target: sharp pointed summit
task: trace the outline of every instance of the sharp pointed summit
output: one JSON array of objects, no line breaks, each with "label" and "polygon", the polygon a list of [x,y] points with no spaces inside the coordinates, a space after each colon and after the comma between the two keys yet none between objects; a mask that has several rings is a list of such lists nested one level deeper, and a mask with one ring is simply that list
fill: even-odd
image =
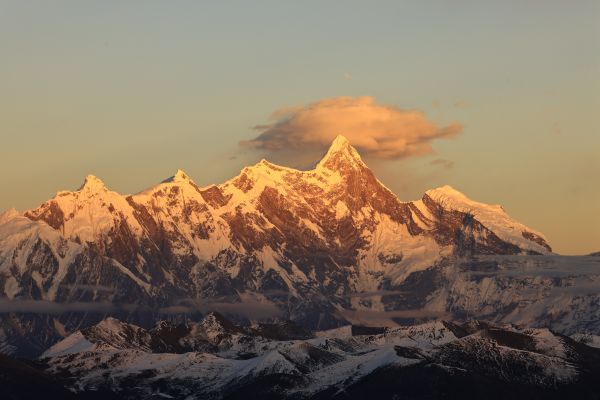
[{"label": "sharp pointed summit", "polygon": [[345,136],[341,135],[337,135],[330,146],[330,150],[332,149],[336,150],[337,149],[341,149],[351,145],[349,141]]},{"label": "sharp pointed summit", "polygon": [[105,189],[105,185],[103,181],[95,176],[90,174],[91,175],[87,175],[84,182],[78,190],[79,191],[86,191],[95,192],[100,190]]},{"label": "sharp pointed summit", "polygon": [[164,180],[163,183],[171,183],[184,182],[188,182],[192,180],[189,177],[183,170],[179,169],[178,169],[176,173],[172,176]]},{"label": "sharp pointed summit", "polygon": [[332,170],[345,170],[349,167],[353,169],[366,168],[366,166],[362,160],[357,150],[351,145],[349,140],[344,135],[338,135],[334,140],[326,154],[317,165],[317,168],[326,168]]}]

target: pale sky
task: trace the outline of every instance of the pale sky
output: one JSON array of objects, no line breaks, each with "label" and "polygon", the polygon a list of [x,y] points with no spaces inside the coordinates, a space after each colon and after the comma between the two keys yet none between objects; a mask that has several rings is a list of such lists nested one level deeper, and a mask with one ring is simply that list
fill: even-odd
[{"label": "pale sky", "polygon": [[475,200],[502,205],[510,215],[545,234],[556,252],[576,255],[600,250],[600,1],[338,1],[271,2],[135,1],[0,1],[0,211],[12,207],[22,210],[36,206],[63,189],[76,189],[88,173],[99,176],[112,189],[122,193],[137,192],[168,177],[181,167],[200,185],[222,182],[263,157],[291,166],[299,160],[266,150],[254,150],[238,143],[256,138],[259,133],[251,127],[269,123],[273,111],[340,97],[372,97],[380,105],[421,112],[432,123],[441,128],[455,122],[463,126],[461,135],[430,141],[434,152],[397,159],[364,158],[383,182],[405,200],[419,199],[425,190],[448,183]]}]

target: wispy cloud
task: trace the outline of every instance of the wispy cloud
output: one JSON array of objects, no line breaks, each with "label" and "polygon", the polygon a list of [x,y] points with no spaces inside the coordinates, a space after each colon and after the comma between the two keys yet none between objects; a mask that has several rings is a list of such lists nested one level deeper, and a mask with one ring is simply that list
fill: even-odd
[{"label": "wispy cloud", "polygon": [[342,310],[338,310],[339,315],[351,323],[358,325],[381,326],[397,326],[398,324],[392,320],[395,318],[433,319],[452,319],[452,315],[448,312],[431,310],[415,309],[389,311],[367,310],[350,310],[344,309]]},{"label": "wispy cloud", "polygon": [[462,109],[467,108],[471,105],[469,103],[465,101],[460,100],[458,101],[457,101],[452,104],[453,108],[458,109]]},{"label": "wispy cloud", "polygon": [[0,313],[27,313],[48,314],[57,315],[69,312],[92,312],[105,313],[121,311],[135,311],[144,307],[133,304],[116,304],[108,302],[82,302],[60,303],[43,300],[14,300],[2,299],[0,302]]},{"label": "wispy cloud", "polygon": [[203,299],[181,299],[173,305],[168,307],[160,308],[158,313],[167,314],[188,314],[198,312],[205,313],[213,311],[241,316],[251,319],[262,319],[278,317],[283,315],[283,311],[274,303],[263,296],[264,295],[243,293],[235,297],[230,297]]},{"label": "wispy cloud", "polygon": [[453,161],[439,158],[432,160],[429,164],[433,166],[439,166],[445,169],[451,169],[454,167],[454,163]]}]

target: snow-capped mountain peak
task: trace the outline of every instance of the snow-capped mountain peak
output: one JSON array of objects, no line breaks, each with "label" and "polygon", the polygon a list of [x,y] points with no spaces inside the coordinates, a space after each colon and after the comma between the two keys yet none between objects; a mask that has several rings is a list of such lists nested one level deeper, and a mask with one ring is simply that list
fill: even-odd
[{"label": "snow-capped mountain peak", "polygon": [[[141,229],[133,217],[133,211],[125,196],[108,189],[100,179],[93,175],[88,175],[83,185],[76,191],[59,191],[55,197],[41,204],[38,208],[26,211],[24,215],[28,218],[35,221],[42,220],[55,229],[59,230],[67,239],[79,242],[91,242],[98,243],[107,239],[107,235],[113,235],[122,221],[127,220],[131,222],[130,230],[139,232]],[[110,241],[115,240],[114,236]]]},{"label": "snow-capped mountain peak", "polygon": [[435,198],[445,196],[455,198],[466,198],[466,195],[449,185],[445,185],[438,188],[432,189],[426,192],[430,197]]},{"label": "snow-capped mountain peak", "polygon": [[443,209],[449,211],[456,211],[468,214],[473,217],[488,229],[495,233],[500,239],[517,246],[522,249],[539,253],[544,253],[551,252],[551,248],[547,243],[545,236],[541,233],[530,228],[510,217],[501,205],[495,204],[487,204],[472,200],[461,192],[448,185],[426,191],[425,196],[435,202]]},{"label": "snow-capped mountain peak", "polygon": [[192,181],[189,177],[183,170],[179,169],[178,169],[174,175],[164,180],[163,183],[175,183],[188,182]]},{"label": "snow-capped mountain peak", "polygon": [[317,170],[325,168],[331,170],[343,172],[349,168],[354,169],[366,168],[366,165],[365,165],[356,149],[352,146],[347,138],[339,134],[332,143],[326,154],[317,165]]},{"label": "snow-capped mountain peak", "polygon": [[107,190],[103,181],[95,176],[90,174],[86,176],[85,180],[78,190],[78,191],[83,192],[97,192],[101,190]]}]

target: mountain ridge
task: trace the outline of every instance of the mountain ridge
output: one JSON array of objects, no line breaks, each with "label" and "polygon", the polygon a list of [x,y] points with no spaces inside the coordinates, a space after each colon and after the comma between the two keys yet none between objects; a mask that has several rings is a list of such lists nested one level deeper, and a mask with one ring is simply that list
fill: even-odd
[{"label": "mountain ridge", "polygon": [[[599,388],[596,378],[600,350],[589,346],[585,340],[558,335],[546,329],[526,329],[509,325],[498,326],[474,319],[462,324],[445,321],[438,321],[409,326],[373,329],[341,329],[302,336],[263,336],[263,330],[240,327],[218,314],[209,314],[199,324],[183,329],[164,320],[158,324],[160,330],[174,332],[163,341],[157,328],[148,330],[114,320],[105,320],[87,330],[75,332],[48,350],[41,358],[47,375],[69,374],[68,387],[79,393],[99,387],[127,398],[139,398],[159,389],[165,395],[174,396],[183,394],[191,398],[228,398],[234,394],[244,398],[245,388],[256,386],[255,395],[303,399],[336,398],[335,393],[346,393],[343,398],[365,398],[354,391],[375,390],[381,395],[395,381],[395,393],[418,392],[433,394],[427,387],[441,385],[449,393],[460,392],[462,386],[469,382],[462,398],[494,397],[496,390],[508,391],[520,398],[529,392],[543,393],[545,398],[559,398],[566,393],[579,393],[588,396]],[[400,379],[415,368],[418,372],[415,376],[420,383],[426,377],[428,384],[413,384],[413,379]],[[432,369],[437,367],[446,373],[431,380]],[[470,391],[482,382],[487,383],[487,388]],[[134,376],[138,384],[128,389],[128,383]],[[186,343],[187,347],[173,346],[168,343]]]},{"label": "mountain ridge", "polygon": [[[10,301],[48,301],[60,304],[117,304],[116,310],[137,309],[132,321],[154,319],[152,312],[187,314],[226,310],[249,322],[259,316],[290,319],[310,329],[334,328],[347,323],[350,316],[379,313],[390,323],[407,317],[418,320],[439,315],[461,316],[478,313],[493,319],[514,318],[510,312],[521,304],[531,304],[531,312],[522,314],[527,324],[540,316],[539,324],[560,324],[559,319],[535,304],[550,304],[550,300],[534,291],[524,297],[517,290],[520,281],[514,276],[511,256],[522,257],[524,264],[534,256],[558,275],[560,268],[542,234],[510,218],[501,207],[475,202],[449,186],[427,191],[420,200],[403,202],[377,179],[347,140],[340,136],[313,170],[304,171],[278,166],[265,160],[243,169],[238,175],[221,184],[199,187],[183,170],[156,185],[132,195],[121,195],[109,189],[97,177],[89,176],[80,191],[62,191],[38,207],[21,213],[9,210],[0,217],[0,295]],[[43,337],[36,351],[58,339],[57,323],[68,332],[96,322],[102,316],[94,306],[93,313],[73,315],[72,308],[59,317],[40,315],[2,317],[0,326],[8,337],[19,336],[15,343],[28,340],[19,334],[39,326]],[[595,310],[594,306],[583,314],[575,301],[566,331],[591,325],[582,318]],[[535,290],[570,284],[560,274],[559,278],[526,281]],[[477,302],[466,302],[456,294],[467,290]],[[590,269],[577,268],[581,282]],[[514,298],[501,297],[508,290],[516,290]],[[487,297],[480,294],[482,284],[488,285]],[[478,278],[487,271],[494,271],[492,278]]]},{"label": "mountain ridge", "polygon": [[[126,199],[135,199],[160,188],[165,184],[182,185],[187,182],[200,194],[204,201],[214,208],[219,208],[225,204],[231,193],[223,195],[223,190],[229,187],[234,186],[245,193],[249,190],[250,181],[254,184],[258,181],[263,189],[269,184],[281,184],[280,177],[274,176],[285,172],[298,175],[307,179],[316,178],[319,183],[328,185],[339,183],[341,177],[331,176],[337,173],[348,174],[357,169],[362,173],[366,174],[371,187],[378,187],[393,196],[394,200],[403,205],[410,205],[424,200],[402,201],[397,196],[375,177],[346,138],[340,135],[333,142],[328,151],[312,170],[304,171],[277,165],[263,159],[255,165],[245,168],[236,176],[221,184],[213,184],[203,187],[197,186],[189,176],[182,170],[178,170],[175,175],[162,181],[158,184],[131,195],[122,195],[109,189],[100,179],[93,175],[88,175],[84,183],[78,191],[59,191],[57,196],[38,207],[21,213],[33,220],[42,219],[51,226],[57,229],[59,223],[58,219],[61,213],[54,204],[59,203],[60,198],[79,193],[95,194],[99,191],[104,191]],[[436,193],[452,193],[454,198],[458,194],[463,196],[471,203],[484,204],[474,202],[456,190],[447,185],[426,191],[423,197]],[[523,226],[529,232],[534,233],[539,242],[544,242],[545,250],[551,251],[542,234],[528,227]],[[325,177],[316,175],[324,170],[332,171],[334,174],[325,173]],[[90,236],[84,236],[84,240]]]}]

